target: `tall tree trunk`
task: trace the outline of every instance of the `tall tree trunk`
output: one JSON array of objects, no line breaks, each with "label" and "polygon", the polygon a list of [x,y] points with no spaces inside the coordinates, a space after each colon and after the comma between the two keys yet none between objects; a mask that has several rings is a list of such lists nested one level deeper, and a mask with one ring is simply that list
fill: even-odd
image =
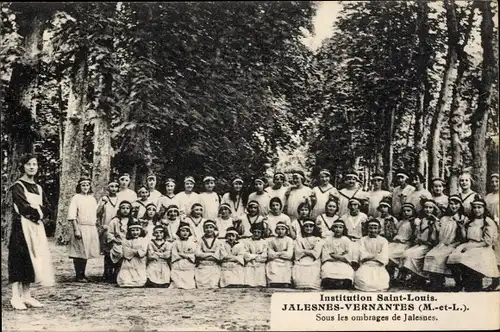
[{"label": "tall tree trunk", "polygon": [[431,88],[427,72],[429,65],[431,53],[429,46],[429,36],[428,13],[429,10],[427,1],[418,1],[419,9],[418,14],[418,28],[419,48],[418,65],[417,72],[419,82],[418,87],[419,95],[417,100],[418,106],[415,116],[415,120],[413,129],[414,133],[414,151],[415,153],[414,168],[422,174],[425,172],[425,163],[427,159],[427,151],[424,147],[425,138],[424,117],[427,114],[430,101],[432,97],[431,94]]},{"label": "tall tree trunk", "polygon": [[[464,41],[462,44],[458,45],[459,36],[458,33],[458,24],[456,19],[452,22],[455,35],[452,42],[457,44],[457,51],[459,63],[456,77],[453,89],[449,121],[451,140],[451,162],[449,188],[450,194],[458,193],[458,180],[460,171],[462,164],[462,145],[460,137],[461,130],[464,122],[464,109],[460,105],[462,86],[462,79],[468,67],[468,59],[464,49],[468,42],[472,30],[474,19],[474,7],[472,7],[468,18],[468,25],[465,32]],[[455,13],[455,8],[452,9]]]},{"label": "tall tree trunk", "polygon": [[67,224],[67,214],[70,201],[72,197],[75,193],[75,189],[81,174],[81,161],[83,141],[83,132],[85,121],[85,109],[87,93],[87,55],[85,50],[80,50],[75,57],[72,71],[70,95],[68,101],[67,118],[65,126],[63,150],[64,148],[63,158],[61,162],[60,189],[57,217],[56,233],[55,234],[57,244],[64,245],[68,243],[70,238],[71,225]]},{"label": "tall tree trunk", "polygon": [[[9,136],[8,164],[5,188],[10,188],[21,174],[18,171],[18,164],[21,156],[26,153],[34,152],[34,143],[39,137],[36,121],[37,102],[36,97],[38,70],[38,59],[43,31],[44,17],[33,12],[20,23],[19,33],[24,36],[23,45],[26,52],[22,62],[14,64],[10,77],[9,85],[5,92],[6,120],[5,133]],[[2,199],[2,240],[8,241],[10,236],[13,208],[12,196],[9,190]]]},{"label": "tall tree trunk", "polygon": [[388,188],[392,188],[393,173],[394,161],[393,159],[394,151],[393,137],[394,133],[394,124],[395,118],[396,106],[394,106],[391,111],[389,119],[389,131],[386,136],[385,153],[385,159],[387,162],[385,165],[386,181]]},{"label": "tall tree trunk", "polygon": [[491,98],[495,69],[495,57],[493,47],[493,25],[491,5],[491,1],[477,1],[482,14],[481,31],[481,42],[483,53],[482,70],[481,83],[479,87],[479,95],[477,108],[473,114],[471,120],[472,138],[471,142],[472,162],[472,174],[474,181],[474,187],[476,191],[483,195],[486,193],[486,171],[487,161],[486,154],[487,150],[486,147],[487,125],[491,103]]},{"label": "tall tree trunk", "polygon": [[440,142],[441,138],[441,126],[445,113],[446,106],[450,100],[451,84],[454,80],[457,70],[457,53],[456,44],[454,40],[455,33],[452,22],[456,20],[454,8],[455,5],[454,0],[445,0],[445,4],[447,20],[448,42],[446,62],[441,87],[435,111],[434,112],[430,128],[430,139],[428,143],[430,174],[432,178],[440,176],[439,168],[440,158],[440,152],[441,146]]}]

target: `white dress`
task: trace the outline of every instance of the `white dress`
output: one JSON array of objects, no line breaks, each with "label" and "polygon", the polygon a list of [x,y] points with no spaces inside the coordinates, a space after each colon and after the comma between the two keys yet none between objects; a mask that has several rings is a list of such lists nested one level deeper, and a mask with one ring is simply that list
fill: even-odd
[{"label": "white dress", "polygon": [[244,242],[245,248],[245,253],[244,257],[246,265],[245,266],[245,273],[244,284],[251,287],[266,287],[266,269],[265,269],[267,258],[267,248],[268,244],[266,240],[264,239],[255,240],[251,238]]},{"label": "white dress", "polygon": [[352,240],[351,250],[351,262],[358,262],[359,258],[359,241],[363,235],[363,228],[368,218],[366,214],[360,212],[355,216],[353,216],[349,213],[341,216],[341,218],[345,223],[346,228],[348,237]]},{"label": "white dress", "polygon": [[[402,220],[396,225],[397,229],[397,234],[389,244],[389,259],[394,263],[399,266],[402,264],[402,259],[403,255],[407,249],[411,246],[411,239],[413,235],[413,230],[411,222],[409,219]],[[397,240],[402,242],[393,242]]]},{"label": "white dress", "polygon": [[[416,244],[404,251],[402,258],[402,266],[416,274],[422,277],[428,278],[428,273],[423,270],[424,259],[426,255],[433,247],[428,244]],[[435,228],[433,224],[432,226],[427,218],[415,219],[416,226],[415,232],[416,234],[415,238],[425,242],[431,241],[432,234]]]},{"label": "white dress", "polygon": [[81,234],[81,239],[75,239],[74,229],[70,234],[69,257],[73,258],[90,259],[100,257],[100,248],[99,235],[97,229],[97,203],[95,199],[92,195],[76,194],[71,200],[68,211],[68,220],[76,220]]},{"label": "white dress", "polygon": [[[197,248],[196,244],[190,236],[187,240],[183,240],[177,239],[173,244],[171,258],[171,281],[170,288],[191,289],[196,288],[195,277],[195,255]],[[181,257],[180,254],[184,255],[188,258]]]},{"label": "white dress", "polygon": [[[295,240],[294,253],[295,258],[292,273],[292,277],[295,288],[299,288],[320,289],[321,279],[320,277],[321,273],[321,253],[323,242],[320,237],[310,236],[306,237],[302,237]],[[305,251],[312,251],[313,257],[305,254]]]},{"label": "white dress", "polygon": [[180,213],[186,215],[186,216],[190,214],[193,204],[198,203],[202,204],[201,203],[200,198],[198,193],[192,192],[190,194],[186,194],[186,192],[182,191],[175,196],[175,200],[178,206]]},{"label": "white dress", "polygon": [[[378,236],[371,238],[369,236],[365,236],[360,241],[360,260],[361,264],[359,269],[355,272],[354,285],[355,288],[363,291],[374,292],[387,290],[389,287],[389,275],[385,267],[388,262],[388,242],[385,238]],[[374,255],[374,257],[367,261],[363,262],[361,261],[366,258],[371,257]]]},{"label": "white dress", "polygon": [[147,278],[153,283],[159,285],[170,284],[170,268],[168,262],[171,256],[172,245],[169,241],[159,242],[155,240],[151,240],[149,243],[147,253]]},{"label": "white dress", "polygon": [[407,202],[407,199],[411,192],[412,192],[416,189],[414,187],[410,185],[406,185],[403,189],[399,186],[394,188],[392,195],[392,211],[394,216],[399,216],[401,212],[402,206],[403,204]]},{"label": "white dress", "polygon": [[235,218],[242,218],[245,214],[245,206],[242,199],[241,195],[238,197],[236,201],[232,201],[230,197],[230,193],[225,193],[222,198],[222,203],[225,203],[229,205],[231,209],[232,215]]},{"label": "white dress", "polygon": [[[107,237],[106,241],[110,252],[110,258],[113,263],[117,263],[121,260],[123,256],[123,252],[122,245],[126,238],[127,231],[129,218],[126,217],[121,219],[115,216],[110,222],[107,233]],[[116,240],[122,243],[118,244],[114,242]]]},{"label": "white dress", "polygon": [[117,194],[118,200],[118,205],[123,201],[127,201],[132,204],[138,199],[136,192],[134,190],[127,188],[127,189],[119,191]]},{"label": "white dress", "polygon": [[[292,267],[292,262],[294,246],[293,240],[290,237],[286,236],[282,238],[278,237],[269,238],[268,247],[268,261],[266,265],[266,274],[267,284],[276,283],[284,283],[289,284],[291,283]],[[277,254],[282,254],[281,258],[276,257]]]},{"label": "white dress", "polygon": [[216,221],[218,238],[221,239],[225,239],[226,232],[227,228],[232,227],[233,227],[234,219],[233,217],[229,217],[226,219],[224,219],[220,217],[219,217],[214,221]]},{"label": "white dress", "polygon": [[122,250],[123,259],[117,278],[117,284],[121,287],[143,287],[147,280],[146,253],[147,255],[148,241],[144,238],[140,238],[136,239],[124,240],[122,246]]},{"label": "white dress", "polygon": [[146,206],[151,203],[153,202],[148,199],[144,201],[142,200],[137,200],[134,202],[132,202],[133,209],[137,211],[136,217],[138,218],[136,219],[140,219],[144,217],[146,210]]},{"label": "white dress", "polygon": [[477,193],[473,191],[470,191],[468,194],[460,193],[460,196],[462,200],[462,204],[464,208],[464,214],[466,215],[470,215],[471,213],[471,204],[474,200],[474,198]]},{"label": "white dress", "polygon": [[380,212],[376,209],[378,208],[379,204],[384,197],[391,197],[391,192],[383,190],[379,190],[375,191],[370,191],[366,194],[369,200],[369,206],[367,216],[376,218],[380,216]]},{"label": "white dress", "polygon": [[330,230],[333,225],[333,222],[339,219],[339,215],[335,215],[332,217],[330,217],[323,213],[316,218],[316,223],[319,227],[321,231],[321,237],[324,238],[328,238],[333,236],[333,232]]},{"label": "white dress", "polygon": [[220,198],[218,194],[214,192],[208,193],[210,192],[204,192],[199,194],[199,199],[203,207],[203,217],[206,219],[214,220],[216,219],[218,215],[218,211],[220,203]]},{"label": "white dress", "polygon": [[349,262],[350,256],[350,249],[352,242],[345,236],[339,237],[341,238],[331,237],[327,238],[324,242],[322,247],[321,262],[322,260],[321,273],[321,278],[323,279],[327,278],[332,279],[347,279],[352,281],[354,277],[354,271],[351,265],[343,261],[338,260],[331,257],[330,254],[343,255]]},{"label": "white dress", "polygon": [[416,189],[410,193],[406,201],[407,202],[412,204],[415,206],[415,210],[416,210],[418,214],[422,209],[422,207],[421,202],[422,198],[428,199],[432,199],[432,195],[428,190],[424,189],[419,190],[417,191]]},{"label": "white dress", "polygon": [[276,224],[281,221],[285,223],[288,227],[291,227],[291,222],[290,217],[283,213],[279,215],[268,214],[265,220],[267,224],[269,231],[270,236],[276,236],[275,232]]},{"label": "white dress", "polygon": [[[244,267],[245,263],[244,259],[245,249],[243,242],[238,242],[234,245],[230,245],[226,240],[220,244],[219,249],[219,255],[222,262],[221,266],[221,270],[220,287],[226,287],[230,285],[243,285],[245,280],[245,269]],[[227,259],[230,255],[236,258],[237,262],[233,261],[228,261]]]},{"label": "white dress", "polygon": [[367,199],[367,193],[365,192],[360,188],[350,189],[344,188],[339,191],[339,209],[338,214],[341,216],[349,213],[348,204],[350,199],[355,198],[359,198],[357,199],[363,200]]},{"label": "white dress", "polygon": [[158,208],[159,203],[162,196],[161,192],[155,189],[151,191],[150,192],[148,199],[150,202],[154,203],[157,207]]},{"label": "white dress", "polygon": [[186,221],[190,226],[193,237],[194,242],[199,242],[204,234],[203,225],[206,220],[208,220],[202,217],[195,219],[194,218],[190,216],[185,219],[185,223]]},{"label": "white dress", "polygon": [[159,198],[158,201],[157,211],[159,212],[163,209],[163,213],[167,211],[166,210],[170,205],[174,205],[178,206],[177,202],[175,198],[175,195],[169,197],[169,196],[164,195]]},{"label": "white dress", "polygon": [[330,184],[326,188],[322,188],[318,186],[314,187],[312,190],[316,198],[316,202],[311,212],[311,218],[315,219],[325,212],[325,206],[327,201],[329,200],[330,196],[340,197],[340,195],[336,188]]},{"label": "white dress", "polygon": [[269,206],[271,197],[268,193],[264,191],[262,194],[257,194],[257,192],[253,192],[249,195],[248,200],[248,202],[253,201],[255,201],[259,203],[260,209],[259,207],[260,215],[263,216],[267,216],[269,213]]},{"label": "white dress", "polygon": [[[487,206],[486,206],[488,211],[497,225],[497,229],[500,229],[500,213],[499,192],[495,193],[490,193],[486,195],[484,199],[485,199]],[[500,265],[500,236],[497,236],[496,242],[494,244],[494,249],[497,262],[497,265]]]},{"label": "white dress", "polygon": [[[118,196],[111,197],[107,195],[100,198],[97,207],[97,211],[98,223],[101,228],[99,235],[100,243],[102,251],[107,251],[106,244],[107,232],[107,228],[110,222],[116,215],[118,208]],[[108,202],[104,203],[104,197],[107,197]]]},{"label": "white dress", "polygon": [[286,206],[287,206],[286,213],[291,219],[296,219],[300,216],[297,211],[299,205],[304,202],[310,202],[310,198],[313,192],[311,188],[306,186],[299,189],[295,188],[291,188],[287,201]]},{"label": "white dress", "polygon": [[[212,238],[208,238],[202,237],[198,243],[196,255],[196,261],[197,263],[195,271],[196,288],[218,288],[221,276],[220,257],[220,241],[216,237]],[[208,258],[200,258],[200,254],[211,254],[212,256]]]},{"label": "white dress", "polygon": [[265,190],[269,195],[271,199],[275,197],[277,197],[281,200],[282,206],[283,207],[286,202],[286,193],[290,187],[282,186],[278,189],[274,189],[271,187],[267,187]]},{"label": "white dress", "polygon": [[242,236],[244,238],[248,238],[252,236],[251,230],[251,226],[256,223],[263,223],[265,228],[267,227],[267,223],[262,215],[253,216],[249,216],[247,213],[242,219],[242,223],[244,232]]}]

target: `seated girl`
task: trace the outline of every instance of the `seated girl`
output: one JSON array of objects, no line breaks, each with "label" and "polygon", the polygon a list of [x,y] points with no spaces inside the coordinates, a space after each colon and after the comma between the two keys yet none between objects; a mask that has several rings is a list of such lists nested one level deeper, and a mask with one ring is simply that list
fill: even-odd
[{"label": "seated girl", "polygon": [[147,278],[146,257],[148,245],[148,241],[144,238],[145,234],[141,224],[137,221],[128,224],[128,230],[126,238],[122,244],[122,250],[123,259],[117,278],[117,282],[120,287],[142,287],[146,284]]},{"label": "seated girl", "polygon": [[274,230],[278,221],[282,221],[289,226],[291,225],[291,220],[286,214],[282,213],[283,205],[282,200],[278,197],[272,197],[269,204],[270,212],[265,218],[265,220],[268,226],[266,229],[265,237],[275,236]]},{"label": "seated girl", "polygon": [[292,266],[292,262],[294,246],[293,240],[287,236],[288,232],[288,226],[283,222],[278,222],[275,229],[276,237],[269,238],[268,245],[268,261],[266,265],[266,275],[268,287],[281,288],[285,288],[290,287],[291,283]]},{"label": "seated girl", "polygon": [[139,223],[140,221],[142,225],[146,235],[145,237],[149,240],[153,239],[153,230],[155,226],[157,220],[156,219],[157,213],[156,215],[157,210],[156,206],[154,203],[150,203],[146,205],[146,209],[144,215],[140,216]]},{"label": "seated girl", "polygon": [[317,225],[320,227],[321,237],[325,239],[334,235],[331,230],[334,222],[339,219],[338,211],[339,209],[339,201],[337,197],[333,197],[331,196],[328,200],[325,205],[325,212],[319,215],[316,220]]},{"label": "seated girl", "polygon": [[203,207],[201,203],[194,203],[191,208],[191,212],[189,216],[185,220],[190,226],[193,233],[193,239],[197,242],[201,240],[201,239],[204,234],[204,222],[207,220],[203,216],[204,211]]},{"label": "seated girl", "polygon": [[244,259],[245,249],[243,243],[238,241],[239,235],[235,227],[229,227],[226,231],[226,241],[222,242],[219,248],[219,255],[221,262],[221,272],[220,287],[242,287],[244,283],[245,273],[244,264],[245,266]]},{"label": "seated girl", "polygon": [[303,202],[298,205],[297,211],[297,215],[298,215],[297,219],[293,220],[289,229],[289,236],[294,240],[301,236],[301,230],[303,222],[310,219],[311,208],[308,202]]},{"label": "seated girl", "polygon": [[166,231],[166,236],[167,234],[166,240],[170,242],[174,242],[178,237],[178,232],[180,225],[181,221],[180,216],[180,212],[179,208],[175,205],[170,205],[166,210],[166,218],[162,219],[161,222]]},{"label": "seated girl", "polygon": [[370,291],[374,292],[387,290],[389,287],[389,275],[385,267],[387,264],[389,259],[388,252],[388,241],[383,237],[379,235],[380,227],[380,222],[376,219],[372,219],[367,223],[368,227],[368,235],[362,238],[359,242],[360,253],[359,258],[360,266],[358,270],[356,271],[354,279],[354,287],[359,290],[366,291]]},{"label": "seated girl", "polygon": [[324,289],[349,289],[352,287],[352,283],[354,276],[354,271],[351,265],[350,259],[351,257],[350,252],[351,240],[346,236],[347,232],[344,222],[339,219],[333,222],[330,232],[332,232],[334,236],[325,239],[322,249],[321,259],[322,263],[321,270],[321,287]]},{"label": "seated girl", "polygon": [[195,264],[196,242],[192,239],[191,229],[188,223],[180,222],[179,228],[177,234],[177,239],[173,244],[171,258],[171,288],[191,289],[196,287],[195,278]]},{"label": "seated girl", "polygon": [[241,229],[238,230],[243,232],[242,238],[249,238],[253,235],[250,230],[252,225],[258,223],[263,223],[267,229],[267,223],[264,218],[260,213],[261,209],[260,204],[254,200],[250,200],[247,205],[247,213],[243,218],[241,222]]},{"label": "seated girl", "polygon": [[[222,203],[218,209],[218,216],[215,221],[216,223],[217,232],[216,232],[218,240],[225,240],[225,232],[227,228],[231,227],[235,227],[236,220],[232,216],[232,211],[230,205],[227,203]],[[243,235],[242,231],[241,226],[238,230],[240,235]],[[241,225],[241,222],[238,223]]]},{"label": "seated girl", "polygon": [[147,254],[147,276],[149,285],[156,287],[168,287],[170,283],[170,269],[168,260],[170,259],[171,255],[172,244],[165,240],[165,229],[160,225],[156,225],[153,230],[152,234],[153,238],[149,243]]},{"label": "seated girl", "polygon": [[357,198],[350,198],[347,205],[349,212],[345,214],[340,217],[344,222],[346,226],[347,230],[347,237],[349,237],[352,242],[351,249],[351,263],[356,271],[358,266],[359,246],[358,242],[362,238],[364,234],[365,224],[368,218],[365,213],[361,212],[361,208],[363,204],[361,200]]},{"label": "seated girl", "polygon": [[321,251],[323,243],[321,238],[319,229],[314,221],[310,219],[304,221],[302,225],[301,234],[295,241],[294,254],[295,258],[292,273],[292,277],[295,288],[314,289],[320,289],[321,279],[320,280],[321,264]]},{"label": "seated girl", "polygon": [[251,226],[252,237],[245,242],[245,253],[244,257],[246,265],[245,266],[245,286],[252,287],[266,287],[266,272],[265,267],[267,259],[267,240],[263,238],[265,231],[265,227],[263,223],[258,223]]},{"label": "seated girl", "polygon": [[211,220],[207,220],[203,222],[204,234],[198,242],[196,254],[196,260],[195,279],[197,288],[218,288],[221,274],[219,250],[219,243],[216,234],[217,227],[215,222]]}]

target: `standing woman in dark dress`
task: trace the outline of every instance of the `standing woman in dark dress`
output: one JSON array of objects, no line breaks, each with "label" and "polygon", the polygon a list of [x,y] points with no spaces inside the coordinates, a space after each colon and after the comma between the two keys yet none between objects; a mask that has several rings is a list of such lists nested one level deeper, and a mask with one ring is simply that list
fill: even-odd
[{"label": "standing woman in dark dress", "polygon": [[37,157],[33,154],[29,154],[22,157],[19,169],[23,174],[21,178],[17,180],[11,188],[13,197],[14,209],[11,234],[9,244],[8,264],[9,278],[9,283],[12,283],[12,293],[11,304],[15,309],[22,310],[27,309],[26,305],[33,307],[42,307],[42,304],[31,296],[30,285],[35,282],[39,282],[43,286],[53,286],[55,282],[51,258],[44,226],[42,219],[50,212],[47,199],[39,185],[35,183],[35,176],[38,170]]}]

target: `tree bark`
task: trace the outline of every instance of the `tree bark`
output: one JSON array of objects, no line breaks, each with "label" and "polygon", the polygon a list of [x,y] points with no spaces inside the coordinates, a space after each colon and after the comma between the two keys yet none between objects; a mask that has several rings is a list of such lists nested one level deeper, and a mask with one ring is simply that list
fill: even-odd
[{"label": "tree bark", "polygon": [[87,55],[85,50],[80,50],[75,56],[72,72],[70,93],[68,101],[67,117],[65,125],[64,139],[63,150],[64,148],[63,158],[61,162],[60,189],[57,217],[56,233],[55,234],[57,244],[62,245],[68,244],[70,237],[71,226],[67,222],[67,214],[70,200],[75,193],[75,189],[81,174],[81,161],[83,141],[83,132],[85,121],[85,108],[87,96],[87,70]]},{"label": "tree bark", "polygon": [[[464,37],[464,42],[458,46],[459,35],[458,34],[458,24],[456,18],[451,22],[455,35],[453,38],[453,42],[457,44],[457,51],[459,63],[458,66],[457,75],[454,83],[449,120],[451,139],[451,162],[449,188],[450,195],[458,193],[458,180],[462,163],[462,145],[460,135],[464,120],[464,109],[460,107],[461,94],[463,85],[461,84],[464,74],[468,67],[468,60],[464,50],[464,49],[468,42],[472,30],[474,18],[474,7],[472,7],[468,18],[468,23]],[[454,14],[455,17],[455,8],[453,8]]]},{"label": "tree bark", "polygon": [[479,87],[479,95],[477,107],[471,118],[471,122],[472,138],[471,142],[472,162],[472,173],[474,188],[477,192],[483,195],[486,193],[487,161],[486,154],[487,150],[486,147],[487,125],[491,103],[491,98],[495,69],[495,57],[493,47],[493,25],[491,3],[490,1],[476,1],[482,13],[481,32],[481,44],[483,52],[481,83]]},{"label": "tree bark", "polygon": [[434,112],[430,128],[430,139],[428,143],[428,150],[430,155],[429,164],[431,178],[438,177],[440,176],[439,168],[441,143],[441,124],[445,114],[445,110],[450,99],[451,85],[456,75],[457,67],[457,54],[456,43],[453,38],[456,34],[453,29],[453,20],[456,20],[454,8],[455,5],[454,0],[445,0],[445,4],[447,20],[448,44],[445,67],[440,91],[435,111]]}]

